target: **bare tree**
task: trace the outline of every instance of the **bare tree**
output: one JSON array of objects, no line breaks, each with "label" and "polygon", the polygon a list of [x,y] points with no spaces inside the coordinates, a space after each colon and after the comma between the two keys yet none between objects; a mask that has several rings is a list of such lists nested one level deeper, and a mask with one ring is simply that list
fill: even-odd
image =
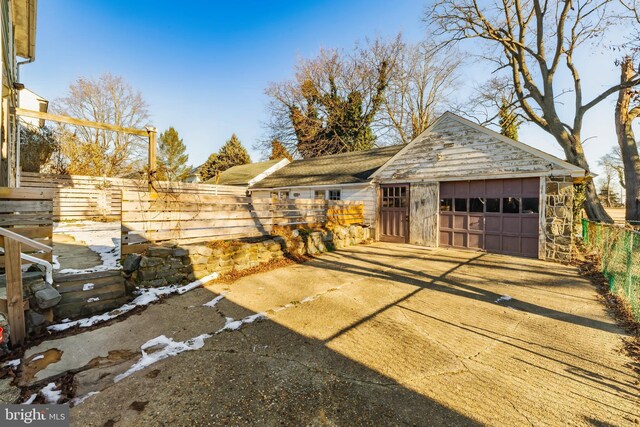
[{"label": "bare tree", "polygon": [[[613,147],[611,151],[600,158],[598,164],[602,169],[603,172],[600,178],[601,184],[600,198],[605,201],[606,207],[611,207],[619,203],[619,199],[617,195],[618,188],[625,188],[624,177],[624,169],[619,147]],[[617,180],[618,186],[614,185]]]},{"label": "bare tree", "polygon": [[408,143],[422,133],[443,110],[454,88],[461,59],[455,52],[441,51],[427,41],[415,44],[399,43],[395,49],[397,53],[395,62],[390,74],[389,83],[384,99],[384,107],[380,113],[379,131],[387,131],[391,142]]},{"label": "bare tree", "polygon": [[[625,217],[627,221],[636,224],[640,224],[640,159],[637,144],[632,126],[633,121],[640,115],[640,92],[633,88],[627,88],[619,91],[618,98],[615,109],[615,123],[621,161],[624,166],[625,210]],[[621,72],[620,84],[624,85],[638,73],[634,68],[634,62],[632,56],[627,56],[620,62]]]},{"label": "bare tree", "polygon": [[[575,54],[589,42],[602,39],[604,32],[618,16],[610,11],[613,0],[570,0],[560,1],[538,0],[498,0],[482,3],[477,0],[438,0],[426,11],[425,20],[447,44],[468,40],[478,40],[484,43],[483,57],[495,64],[497,69],[506,71],[514,88],[519,107],[528,119],[553,136],[564,151],[569,162],[586,170],[590,170],[582,145],[582,128],[586,113],[609,96],[625,88],[634,86],[640,82],[640,76],[634,75],[626,82],[611,85],[589,100],[585,100],[579,69],[574,60]],[[593,181],[586,185],[585,209],[590,219],[612,221],[599,201]],[[571,120],[563,119],[558,109],[557,97],[561,95],[573,97],[571,104],[573,108]],[[557,76],[561,66],[565,67],[571,81],[570,90],[558,92],[559,80]]]},{"label": "bare tree", "polygon": [[[68,95],[56,101],[52,108],[55,112],[77,118],[132,128],[142,128],[149,118],[147,106],[140,93],[134,90],[123,78],[109,74],[103,74],[97,79],[80,78],[70,85]],[[140,168],[140,161],[145,155],[146,141],[138,136],[84,127],[71,128],[64,124],[60,129],[62,151],[68,159],[68,173],[76,174],[106,176],[122,176]]]},{"label": "bare tree", "polygon": [[373,132],[373,126],[382,107],[394,58],[394,44],[386,44],[377,40],[362,47],[358,46],[351,51],[321,50],[317,57],[309,60],[301,59],[297,65],[294,79],[278,83],[273,83],[265,90],[271,99],[268,108],[271,116],[267,126],[268,136],[260,148],[269,153],[272,139],[278,139],[290,153],[307,158],[328,154],[368,149],[373,147],[376,138]]}]

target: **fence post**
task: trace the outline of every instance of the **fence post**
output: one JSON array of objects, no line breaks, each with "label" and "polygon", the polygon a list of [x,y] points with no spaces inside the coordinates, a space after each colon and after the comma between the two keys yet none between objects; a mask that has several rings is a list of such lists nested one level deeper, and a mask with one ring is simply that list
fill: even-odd
[{"label": "fence post", "polygon": [[584,218],[582,218],[582,236],[584,244],[588,244],[589,243],[588,234],[588,229],[587,231],[588,224],[588,220]]},{"label": "fence post", "polygon": [[22,284],[21,255],[21,243],[10,238],[5,238],[5,263],[6,277],[7,281],[6,286],[8,313],[8,319],[10,327],[10,338],[12,346],[23,345],[26,333]]}]

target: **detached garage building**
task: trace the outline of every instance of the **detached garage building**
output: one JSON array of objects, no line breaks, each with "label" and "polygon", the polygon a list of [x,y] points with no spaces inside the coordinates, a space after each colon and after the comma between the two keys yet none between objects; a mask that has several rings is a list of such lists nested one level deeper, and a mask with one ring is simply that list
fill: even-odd
[{"label": "detached garage building", "polygon": [[[573,184],[587,179],[586,171],[556,157],[504,136],[451,113],[445,113],[429,128],[409,144],[364,152],[352,158],[352,154],[331,156],[317,159],[294,161],[257,185],[254,194],[258,197],[274,197],[274,190],[284,191],[287,197],[303,196],[301,191],[291,191],[303,185],[306,199],[321,193],[327,179],[334,180],[340,169],[350,173],[359,163],[367,173],[359,173],[357,182],[346,180],[331,185],[351,186],[359,200],[364,200],[371,213],[370,224],[375,227],[378,240],[419,245],[473,249],[505,254],[563,261],[570,261],[573,230]],[[322,167],[310,167],[319,163]]]},{"label": "detached garage building", "polygon": [[567,162],[450,113],[445,113],[427,130],[404,148],[373,174],[372,180],[378,184],[380,204],[377,229],[379,239],[385,241],[400,241],[420,245],[477,249],[512,255],[569,261],[571,254],[573,219],[573,183],[586,179],[586,171]]}]

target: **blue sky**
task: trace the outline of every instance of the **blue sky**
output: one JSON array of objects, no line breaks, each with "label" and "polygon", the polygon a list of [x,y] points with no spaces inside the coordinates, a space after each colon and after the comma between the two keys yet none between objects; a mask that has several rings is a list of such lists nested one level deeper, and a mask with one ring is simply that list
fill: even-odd
[{"label": "blue sky", "polygon": [[[22,67],[21,80],[34,91],[50,100],[64,96],[70,83],[79,77],[96,77],[105,72],[123,76],[132,86],[140,91],[150,107],[151,121],[160,131],[174,125],[187,145],[191,163],[200,164],[235,132],[250,152],[255,162],[261,155],[250,147],[265,134],[261,124],[267,119],[265,89],[269,82],[290,79],[297,58],[314,56],[321,47],[351,48],[354,43],[378,35],[389,38],[401,31],[408,41],[416,41],[426,36],[424,25],[420,20],[426,1],[411,0],[293,1],[189,1],[115,1],[58,0],[38,2],[37,62]],[[592,167],[615,142],[613,123],[613,97],[589,115],[583,137],[594,137],[585,146]],[[591,62],[582,79],[598,82],[588,86],[587,92],[593,92],[606,83],[615,82],[617,71],[611,60],[596,52],[586,54],[580,59]],[[519,134],[522,141],[561,157],[563,153],[552,138],[533,126],[525,126]],[[488,75],[488,71],[469,63],[461,81],[461,87],[468,88]]]}]

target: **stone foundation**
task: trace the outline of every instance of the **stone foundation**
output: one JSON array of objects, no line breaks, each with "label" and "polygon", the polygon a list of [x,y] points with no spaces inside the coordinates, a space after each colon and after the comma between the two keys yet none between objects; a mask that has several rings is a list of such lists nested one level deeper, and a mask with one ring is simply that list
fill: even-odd
[{"label": "stone foundation", "polygon": [[208,245],[204,244],[180,246],[168,243],[161,246],[148,248],[144,254],[130,254],[123,261],[123,269],[130,291],[136,287],[157,287],[184,284],[216,272],[222,274],[244,270],[283,258],[288,255],[296,257],[307,255],[311,255],[362,243],[370,239],[370,230],[366,227],[352,225],[348,227],[337,226],[330,230],[322,229],[312,229],[282,230],[282,235],[271,236],[259,241],[230,241],[218,242]]},{"label": "stone foundation", "polygon": [[545,217],[545,225],[544,229],[545,235],[544,254],[546,259],[564,262],[570,262],[573,244],[573,220],[574,222],[573,209],[574,187],[572,176],[565,177],[546,177],[546,184]]}]

